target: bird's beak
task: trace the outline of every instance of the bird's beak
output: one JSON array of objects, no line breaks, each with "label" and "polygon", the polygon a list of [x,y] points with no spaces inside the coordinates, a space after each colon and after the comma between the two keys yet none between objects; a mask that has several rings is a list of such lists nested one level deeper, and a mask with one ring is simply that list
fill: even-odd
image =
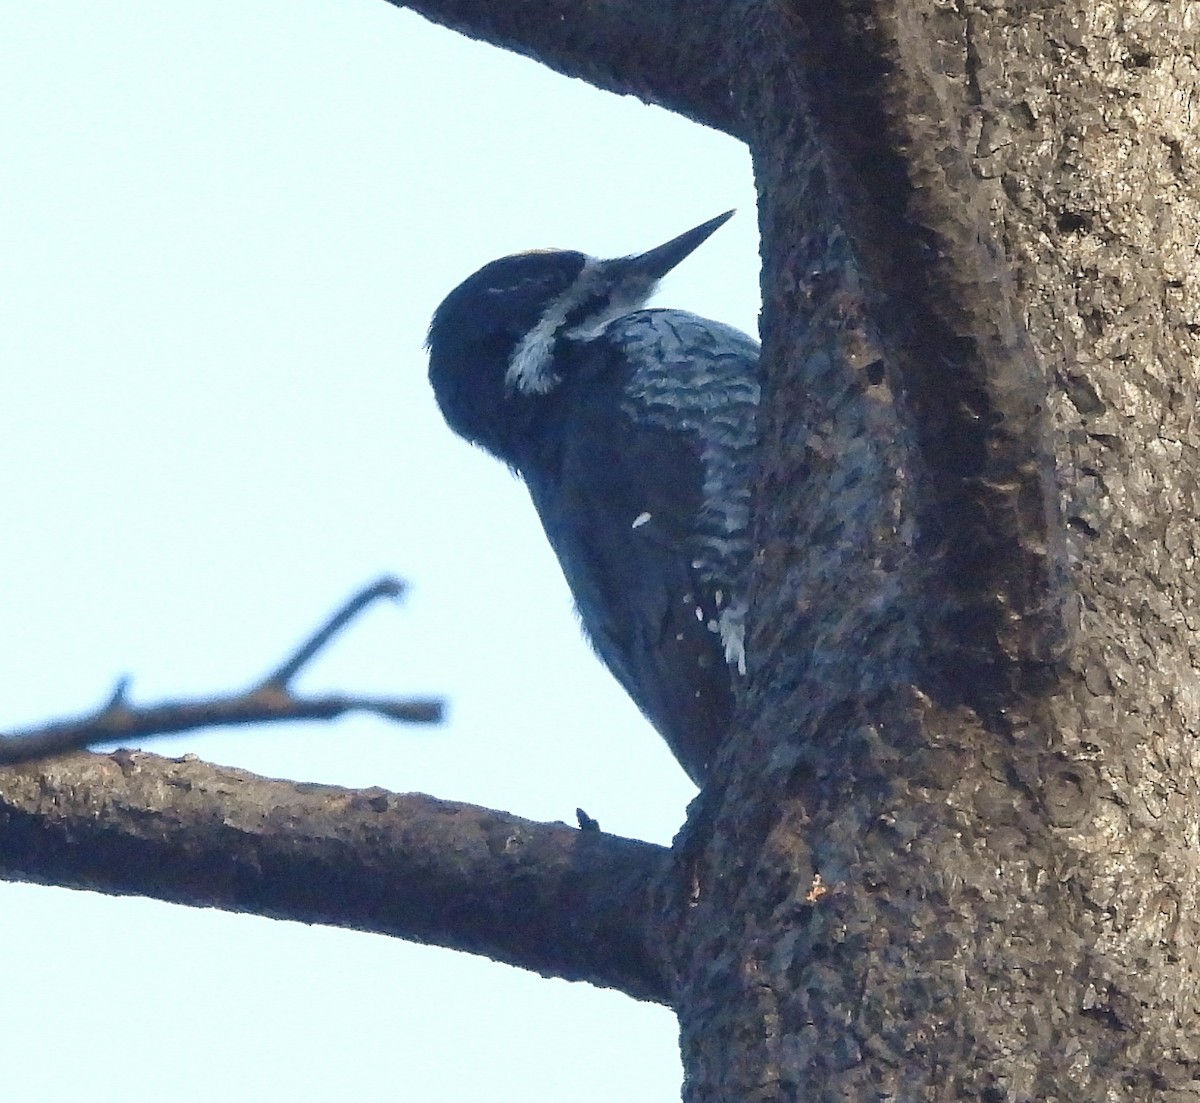
[{"label": "bird's beak", "polygon": [[660,246],[641,254],[611,262],[616,267],[624,270],[622,274],[636,275],[648,281],[655,282],[680,263],[712,235],[715,231],[732,217],[735,212],[730,210],[691,229]]}]

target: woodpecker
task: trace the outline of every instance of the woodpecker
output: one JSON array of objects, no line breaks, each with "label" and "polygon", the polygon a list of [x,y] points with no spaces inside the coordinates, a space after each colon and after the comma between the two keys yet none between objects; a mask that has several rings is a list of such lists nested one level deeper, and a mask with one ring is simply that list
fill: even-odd
[{"label": "woodpecker", "polygon": [[437,308],[428,333],[429,377],[441,412],[453,431],[502,460],[523,479],[576,602],[582,626],[598,655],[665,740],[692,781],[702,786],[731,718],[735,679],[745,674],[744,630],[750,545],[748,533],[759,396],[757,342],[737,329],[676,309],[643,309],[659,281],[732,216],[731,210],[643,254],[603,260],[568,250],[529,251],[492,261],[460,284]]}]

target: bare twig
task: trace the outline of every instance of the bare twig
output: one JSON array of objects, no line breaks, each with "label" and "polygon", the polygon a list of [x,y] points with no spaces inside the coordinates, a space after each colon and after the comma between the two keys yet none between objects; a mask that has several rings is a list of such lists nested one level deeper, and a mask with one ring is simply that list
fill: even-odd
[{"label": "bare twig", "polygon": [[263,680],[260,688],[267,689],[286,690],[293,679],[330,641],[339,631],[368,606],[384,596],[399,600],[405,588],[401,581],[393,577],[384,577],[365,587],[348,601],[337,611],[277,669]]},{"label": "bare twig", "polygon": [[382,578],[354,595],[283,663],[251,689],[238,693],[185,701],[170,701],[135,707],[128,702],[129,677],[122,677],[102,709],[84,716],[62,719],[0,737],[0,764],[8,764],[120,740],[140,740],[203,728],[302,720],[330,720],[351,711],[369,712],[397,722],[434,723],[442,718],[444,706],[440,700],[379,698],[342,694],[302,697],[291,692],[290,684],[299,673],[356,615],[380,597],[399,597],[404,585],[394,578]]}]

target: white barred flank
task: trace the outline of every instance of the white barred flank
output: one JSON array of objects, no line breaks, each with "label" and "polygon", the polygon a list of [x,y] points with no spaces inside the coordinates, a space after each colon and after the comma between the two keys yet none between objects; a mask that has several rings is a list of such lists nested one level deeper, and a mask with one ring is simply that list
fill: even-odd
[{"label": "white barred flank", "polygon": [[627,411],[633,419],[696,435],[704,472],[703,508],[696,520],[692,566],[702,582],[713,590],[716,607],[713,630],[719,634],[727,663],[741,674],[745,674],[744,621],[746,610],[745,589],[750,557],[749,532],[759,386],[753,369],[759,353],[757,342],[734,328],[679,310],[646,310],[622,317],[605,332],[606,338],[620,347],[635,370],[627,390]]}]

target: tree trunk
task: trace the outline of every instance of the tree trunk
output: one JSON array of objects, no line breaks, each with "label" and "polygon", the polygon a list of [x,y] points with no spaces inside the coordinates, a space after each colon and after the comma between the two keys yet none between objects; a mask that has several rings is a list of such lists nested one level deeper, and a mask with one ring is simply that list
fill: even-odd
[{"label": "tree trunk", "polygon": [[[755,154],[763,245],[765,414],[749,676],[736,727],[672,852],[418,801],[404,803],[396,841],[386,835],[398,806],[385,794],[322,796],[303,816],[345,805],[357,817],[325,858],[334,828],[312,827],[304,855],[286,832],[300,813],[274,790],[199,773],[186,779],[190,813],[239,825],[237,886],[180,876],[164,889],[155,872],[198,850],[158,802],[187,770],[139,759],[104,770],[68,762],[15,769],[0,784],[0,874],[341,922],[462,948],[672,1003],[679,1016],[690,1103],[781,1100],[1173,1100],[1200,1098],[1196,801],[1200,690],[1198,337],[1197,32],[1191,5],[1167,0],[1134,10],[1101,3],[1052,6],[862,0],[578,5],[556,0],[422,0],[405,6],[609,88],[632,92],[745,138]],[[288,877],[314,863],[354,882],[357,867],[449,872],[411,924],[382,889],[346,917],[286,891]],[[465,906],[463,880],[495,885],[497,933]],[[526,898],[503,893],[536,884],[536,947],[512,921]],[[233,808],[249,789],[266,813],[241,818]]]},{"label": "tree trunk", "polygon": [[[1196,737],[1200,722],[1196,568],[1198,492],[1195,252],[1200,228],[1191,104],[1196,95],[1195,36],[1186,5],[1156,4],[1138,16],[1109,7],[888,10],[888,5],[848,5],[795,26],[787,56],[802,61],[802,88],[777,78],[754,108],[764,251],[764,328],[772,403],[760,499],[761,572],[746,724],[685,836],[673,942],[689,1099],[1179,1099],[1197,1096]],[[1033,373],[995,353],[1005,326],[979,326],[998,287],[1013,296],[1037,354]],[[986,276],[995,282],[953,284],[973,264]],[[983,214],[976,241],[962,231],[974,208]],[[930,311],[946,322],[944,343],[930,337]],[[1038,502],[1044,455],[1053,490]]]}]

